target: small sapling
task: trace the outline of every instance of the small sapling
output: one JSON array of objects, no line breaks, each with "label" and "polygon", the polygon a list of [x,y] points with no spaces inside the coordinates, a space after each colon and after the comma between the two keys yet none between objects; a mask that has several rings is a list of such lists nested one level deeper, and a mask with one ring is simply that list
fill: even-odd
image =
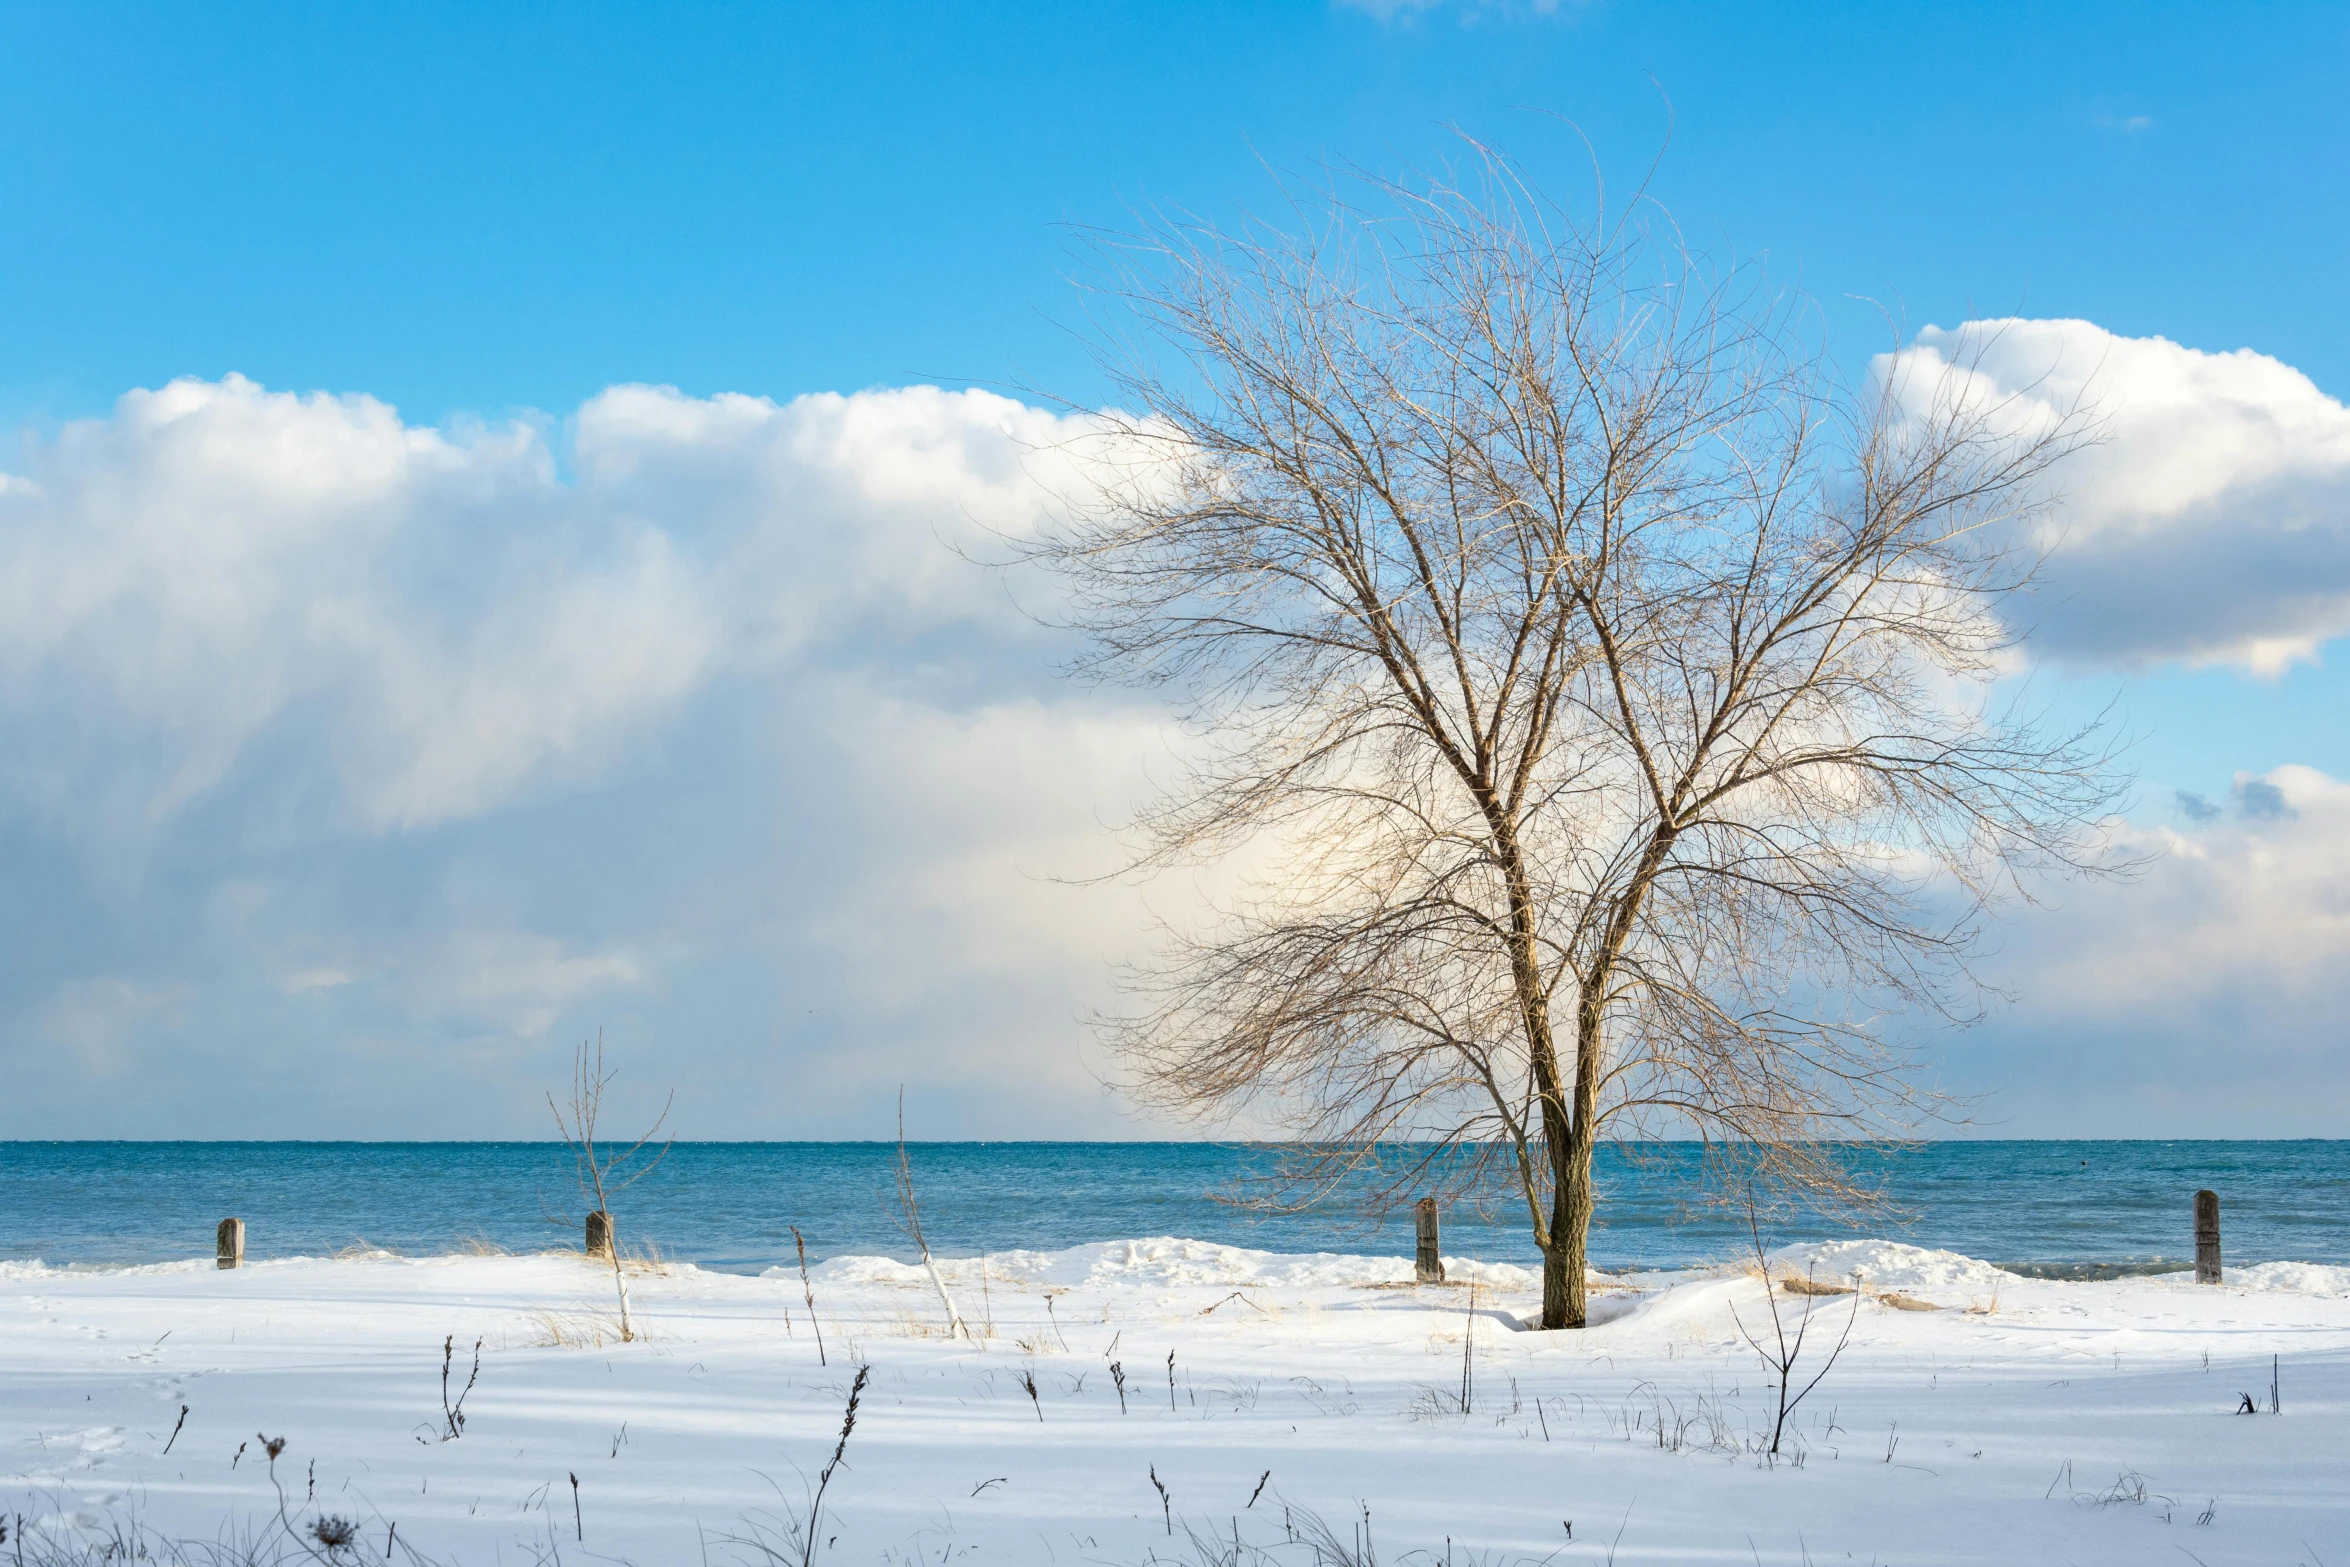
[{"label": "small sapling", "polygon": [[453,1360],[453,1335],[448,1335],[444,1343],[444,1362],[441,1378],[441,1396],[444,1412],[442,1442],[456,1440],[463,1435],[465,1424],[463,1404],[478,1379],[482,1341],[479,1337],[474,1347],[472,1367],[467,1381],[452,1405],[449,1395],[449,1386]]}]

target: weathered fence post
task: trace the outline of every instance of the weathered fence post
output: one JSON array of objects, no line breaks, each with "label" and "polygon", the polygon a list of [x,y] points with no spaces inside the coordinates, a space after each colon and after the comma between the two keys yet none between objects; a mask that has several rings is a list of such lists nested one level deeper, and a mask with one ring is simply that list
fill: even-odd
[{"label": "weathered fence post", "polygon": [[2207,1189],[2196,1192],[2194,1200],[2195,1259],[2195,1278],[2197,1283],[2215,1285],[2222,1282],[2222,1259],[2218,1195]]},{"label": "weathered fence post", "polygon": [[216,1264],[219,1269],[233,1269],[241,1266],[245,1248],[245,1225],[243,1219],[231,1217],[221,1221],[216,1230]]},{"label": "weathered fence post", "polygon": [[1415,1278],[1418,1283],[1444,1283],[1445,1277],[1440,1255],[1438,1209],[1433,1197],[1420,1199],[1416,1206],[1416,1239]]},{"label": "weathered fence post", "polygon": [[597,1210],[587,1214],[585,1224],[585,1247],[589,1256],[610,1256],[613,1245],[613,1229],[611,1216],[607,1211]]}]

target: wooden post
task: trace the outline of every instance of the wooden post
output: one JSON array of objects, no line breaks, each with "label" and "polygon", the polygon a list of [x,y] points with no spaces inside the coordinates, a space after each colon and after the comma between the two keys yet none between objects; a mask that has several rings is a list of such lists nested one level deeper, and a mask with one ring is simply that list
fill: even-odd
[{"label": "wooden post", "polygon": [[585,1223],[585,1248],[590,1256],[610,1256],[613,1245],[613,1229],[611,1217],[607,1211],[599,1210],[588,1213]]},{"label": "wooden post", "polygon": [[2222,1283],[2222,1259],[2218,1195],[2207,1189],[2196,1192],[2194,1200],[2195,1259],[2196,1283],[2216,1285]]},{"label": "wooden post", "polygon": [[245,1247],[245,1225],[243,1219],[231,1217],[221,1221],[216,1230],[216,1264],[219,1269],[233,1269],[241,1266]]},{"label": "wooden post", "polygon": [[1416,1205],[1416,1226],[1417,1242],[1415,1264],[1415,1278],[1418,1283],[1444,1283],[1445,1277],[1440,1255],[1438,1210],[1434,1198],[1422,1198]]}]

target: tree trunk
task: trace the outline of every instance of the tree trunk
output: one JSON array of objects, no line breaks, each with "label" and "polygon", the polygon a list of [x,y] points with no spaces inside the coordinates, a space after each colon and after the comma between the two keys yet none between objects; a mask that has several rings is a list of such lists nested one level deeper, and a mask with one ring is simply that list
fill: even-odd
[{"label": "tree trunk", "polygon": [[920,1245],[921,1259],[940,1297],[948,1318],[950,1337],[959,1337],[969,1340],[971,1336],[926,1245]]},{"label": "tree trunk", "polygon": [[[1577,1189],[1570,1175],[1578,1127],[1559,1078],[1548,996],[1537,952],[1535,910],[1512,826],[1488,794],[1487,811],[1509,887],[1512,929],[1511,954],[1513,981],[1537,1089],[1544,1150],[1551,1165],[1552,1212],[1546,1225],[1537,1217],[1537,1242],[1544,1254],[1544,1295],[1540,1328],[1550,1330],[1584,1325],[1584,1243],[1589,1217],[1588,1180]],[[1529,1204],[1540,1202],[1529,1181]],[[1569,1215],[1577,1210],[1582,1216],[1570,1224]]]},{"label": "tree trunk", "polygon": [[1576,1286],[1577,1264],[1570,1252],[1576,1249],[1572,1241],[1560,1241],[1545,1251],[1543,1265],[1543,1300],[1539,1328],[1548,1330],[1583,1327],[1581,1292]]},{"label": "tree trunk", "polygon": [[[1649,887],[1677,833],[1667,827],[1653,836],[1632,884],[1614,912],[1602,953],[1578,986],[1571,1104],[1554,1108],[1550,1094],[1544,1100],[1545,1133],[1552,1166],[1553,1202],[1545,1250],[1543,1328],[1581,1328],[1587,1325],[1587,1239],[1595,1204],[1593,1161],[1599,1124],[1598,1101],[1605,1036],[1605,1004],[1618,958],[1626,945]],[[1549,1035],[1544,1032],[1537,1061],[1549,1059]]]},{"label": "tree trunk", "polygon": [[1549,1166],[1551,1197],[1550,1212],[1539,1226],[1537,1240],[1543,1254],[1543,1303],[1539,1326],[1543,1331],[1582,1326],[1583,1231],[1568,1223],[1572,1128],[1555,1089],[1542,1097],[1543,1154]]},{"label": "tree trunk", "polygon": [[1604,1041],[1604,1017],[1593,996],[1603,992],[1606,970],[1585,985],[1583,1001],[1578,1004],[1572,1103],[1566,1115],[1545,1117],[1552,1171],[1553,1201],[1545,1259],[1543,1328],[1581,1328],[1587,1325],[1587,1240],[1595,1203],[1593,1163],[1598,1123],[1597,1108],[1600,1060]]},{"label": "tree trunk", "polygon": [[1553,1147],[1553,1197],[1548,1246],[1544,1250],[1543,1329],[1580,1329],[1587,1325],[1587,1248],[1589,1229],[1595,1205],[1592,1180],[1593,1140],[1586,1122],[1579,1121]]}]

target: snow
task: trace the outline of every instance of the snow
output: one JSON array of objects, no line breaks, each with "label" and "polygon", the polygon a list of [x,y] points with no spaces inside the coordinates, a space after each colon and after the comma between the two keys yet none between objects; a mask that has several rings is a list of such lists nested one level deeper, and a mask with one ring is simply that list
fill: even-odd
[{"label": "snow", "polygon": [[[0,1263],[0,1514],[22,1512],[36,1542],[80,1540],[132,1518],[164,1536],[203,1538],[276,1529],[281,1486],[294,1530],[329,1511],[362,1521],[360,1560],[380,1560],[387,1535],[437,1561],[798,1562],[788,1536],[837,1441],[856,1367],[871,1367],[844,1461],[825,1489],[818,1562],[1128,1563],[1229,1560],[1234,1531],[1273,1562],[1311,1561],[1286,1535],[1318,1516],[1350,1552],[1367,1524],[1378,1561],[1616,1563],[2340,1563],[2350,1556],[2350,1502],[2337,1463],[2350,1438],[2350,1269],[2284,1262],[2233,1270],[2214,1288],[2178,1276],[2089,1282],[2024,1279],[1963,1256],[1874,1240],[1785,1248],[1769,1257],[1772,1277],[1858,1282],[1857,1295],[1772,1295],[1752,1268],[1594,1280],[1594,1326],[1578,1334],[1515,1331],[1539,1306],[1539,1281],[1528,1269],[1448,1259],[1449,1287],[1415,1287],[1406,1257],[1280,1254],[1160,1237],[941,1263],[977,1344],[948,1339],[924,1271],[883,1257],[837,1257],[811,1270],[826,1359],[821,1364],[796,1268],[751,1278],[677,1265],[639,1268],[629,1288],[645,1340],[615,1341],[609,1271],[574,1255],[297,1259],[220,1272],[204,1261],[112,1270]],[[1811,1314],[1799,1388],[1850,1324],[1850,1345],[1767,1457],[1775,1392],[1737,1324],[1768,1338],[1772,1298],[1790,1328]],[[481,1342],[481,1369],[451,1441],[440,1394],[444,1341],[454,1339],[453,1399]],[[2266,1409],[2274,1356],[2283,1414],[2236,1415],[2245,1394]]]},{"label": "snow", "polygon": [[2019,1282],[2019,1277],[1984,1262],[1947,1251],[1931,1250],[1880,1240],[1801,1244],[1778,1249],[1769,1256],[1775,1273],[1808,1274],[1819,1282],[1859,1283],[1876,1290],[1952,1292],[1984,1294]]},{"label": "snow", "polygon": [[[2350,1299],[2350,1267],[2317,1265],[2276,1261],[2243,1269],[2223,1269],[2223,1283],[2244,1288]],[[2183,1279],[2192,1275],[2175,1275]]]},{"label": "snow", "polygon": [[[1048,1287],[1217,1285],[1293,1289],[1409,1285],[1415,1277],[1412,1259],[1338,1254],[1279,1254],[1196,1240],[1165,1237],[1094,1244],[1051,1253],[1021,1250],[986,1257],[938,1261],[950,1285],[977,1288],[983,1270],[992,1278]],[[903,1264],[885,1257],[849,1256],[818,1265],[814,1278],[827,1283],[915,1284],[928,1279],[919,1264]],[[1448,1279],[1496,1287],[1538,1291],[1539,1274],[1513,1264],[1448,1259]],[[768,1269],[766,1277],[796,1277],[789,1268]]]}]

